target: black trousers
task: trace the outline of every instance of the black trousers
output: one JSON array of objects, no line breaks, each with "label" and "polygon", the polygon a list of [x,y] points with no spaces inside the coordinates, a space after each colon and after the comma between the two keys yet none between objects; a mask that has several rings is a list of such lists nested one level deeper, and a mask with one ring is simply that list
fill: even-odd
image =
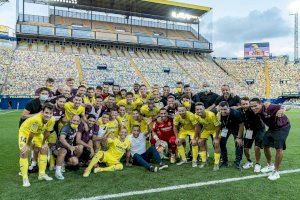
[{"label": "black trousers", "polygon": [[243,152],[243,146],[238,146],[236,142],[235,141],[237,137],[237,134],[232,134],[228,132],[227,137],[221,137],[220,143],[221,155],[223,164],[224,163],[228,163],[227,146],[227,141],[230,135],[233,135],[234,139],[235,147],[235,163],[240,164],[241,160],[242,160]]}]

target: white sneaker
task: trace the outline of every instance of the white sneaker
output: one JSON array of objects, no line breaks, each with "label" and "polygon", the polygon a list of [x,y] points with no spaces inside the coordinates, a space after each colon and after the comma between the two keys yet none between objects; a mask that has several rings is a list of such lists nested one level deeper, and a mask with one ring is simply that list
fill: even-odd
[{"label": "white sneaker", "polygon": [[33,168],[37,166],[37,163],[36,162],[32,162],[30,166],[28,168],[29,171],[33,170]]},{"label": "white sneaker", "polygon": [[188,163],[187,162],[187,160],[181,160],[181,161],[176,164],[176,165],[180,166],[180,165]]},{"label": "white sneaker", "polygon": [[269,165],[268,165],[260,170],[262,171],[260,172],[264,173],[268,173],[273,171],[274,169],[275,168],[273,164]]},{"label": "white sneaker", "polygon": [[192,167],[194,168],[198,166],[197,161],[192,161]]},{"label": "white sneaker", "polygon": [[268,177],[268,179],[272,181],[276,180],[280,178],[279,172],[277,171],[273,171]]},{"label": "white sneaker", "polygon": [[63,176],[61,171],[56,171],[55,173],[55,177],[60,180],[64,180],[64,176]]},{"label": "white sneaker", "polygon": [[54,179],[46,174],[43,175],[38,177],[38,180],[43,180],[50,181]]},{"label": "white sneaker", "polygon": [[257,173],[261,172],[261,165],[257,164],[255,164],[254,171],[256,173]]},{"label": "white sneaker", "polygon": [[249,168],[253,167],[253,162],[248,162],[250,161],[246,162],[243,166],[243,169],[251,169]]},{"label": "white sneaker", "polygon": [[23,187],[29,187],[31,185],[29,181],[29,179],[23,179]]}]

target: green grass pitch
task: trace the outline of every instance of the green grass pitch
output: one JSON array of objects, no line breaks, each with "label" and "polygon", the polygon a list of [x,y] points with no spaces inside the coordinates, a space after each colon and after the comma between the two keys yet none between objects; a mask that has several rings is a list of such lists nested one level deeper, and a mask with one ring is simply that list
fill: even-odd
[{"label": "green grass pitch", "polygon": [[[247,170],[237,171],[231,167],[227,169],[222,169],[217,172],[212,172],[212,165],[204,169],[197,168],[193,169],[190,164],[182,166],[170,165],[168,169],[155,173],[146,172],[143,168],[134,166],[130,168],[125,167],[123,171],[117,172],[97,174],[93,174],[88,178],[82,178],[83,169],[76,171],[67,171],[64,175],[66,179],[63,181],[55,180],[48,182],[41,182],[37,180],[37,174],[30,174],[31,187],[23,189],[21,176],[18,175],[19,169],[18,149],[17,145],[18,123],[21,112],[20,111],[3,114],[8,111],[4,111],[0,113],[0,199],[10,199],[14,200],[21,199],[45,199],[49,200],[56,199],[76,199],[102,195],[120,193],[155,188],[215,180],[244,176],[253,175],[253,170]],[[208,186],[142,195],[127,197],[123,199],[233,199],[283,199],[296,200],[300,199],[300,173],[282,175],[278,181],[272,182],[268,181],[266,177]],[[287,141],[287,149],[284,153],[281,170],[294,169],[300,168],[300,110],[292,110],[287,112],[292,124],[292,128]],[[232,162],[234,158],[233,139],[230,137],[229,150],[229,160]],[[265,159],[263,153],[261,165],[265,165]],[[47,172],[50,176],[54,177],[54,172]],[[209,145],[210,155],[213,155],[212,149]],[[211,163],[213,158],[209,158]]]}]

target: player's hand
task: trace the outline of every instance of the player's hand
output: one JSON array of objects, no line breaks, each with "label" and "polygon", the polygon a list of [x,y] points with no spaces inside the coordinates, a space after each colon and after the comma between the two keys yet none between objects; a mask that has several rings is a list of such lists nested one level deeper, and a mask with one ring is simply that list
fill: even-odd
[{"label": "player's hand", "polygon": [[190,143],[192,146],[196,146],[197,145],[197,141],[194,139],[193,138],[190,142]]},{"label": "player's hand", "polygon": [[147,125],[150,125],[151,124],[153,120],[152,121],[152,117],[151,117],[147,119]]},{"label": "player's hand", "polygon": [[241,138],[237,138],[236,141],[237,144],[240,148],[243,144],[243,142]]},{"label": "player's hand", "polygon": [[72,146],[70,146],[69,149],[72,153],[73,152],[76,150],[76,147]]},{"label": "player's hand", "polygon": [[133,166],[132,165],[131,163],[127,162],[126,161],[126,166],[129,167]]},{"label": "player's hand", "polygon": [[93,149],[93,148],[90,147],[90,158],[92,158],[93,157],[95,153]]},{"label": "player's hand", "polygon": [[176,144],[177,145],[181,144],[181,140],[178,138],[177,137],[175,142]]},{"label": "player's hand", "polygon": [[283,117],[285,112],[285,110],[283,109],[281,109],[277,111],[276,116],[277,117]]},{"label": "player's hand", "polygon": [[28,150],[29,152],[29,148],[30,149],[28,145],[27,144],[25,145],[21,148],[21,153],[23,154],[27,152]]}]

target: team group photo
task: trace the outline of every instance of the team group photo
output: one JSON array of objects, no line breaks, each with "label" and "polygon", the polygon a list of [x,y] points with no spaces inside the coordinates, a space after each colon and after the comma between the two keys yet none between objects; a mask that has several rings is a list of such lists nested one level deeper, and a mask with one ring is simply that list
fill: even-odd
[{"label": "team group photo", "polygon": [[196,1],[116,0],[39,0],[0,0],[0,118],[1,144],[0,183],[1,199],[141,199],[300,199],[300,193],[297,189],[300,185],[300,134],[300,67],[298,57],[298,12],[300,8],[300,1],[295,0],[273,2],[268,0],[260,5],[259,1],[243,5],[231,0],[227,2]]}]

